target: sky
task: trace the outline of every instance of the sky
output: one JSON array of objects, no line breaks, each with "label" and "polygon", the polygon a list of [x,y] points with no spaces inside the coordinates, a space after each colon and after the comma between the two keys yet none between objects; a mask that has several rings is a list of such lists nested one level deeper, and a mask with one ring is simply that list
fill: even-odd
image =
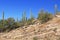
[{"label": "sky", "polygon": [[19,21],[22,17],[22,14],[25,9],[26,13],[26,15],[29,19],[30,15],[30,9],[31,9],[34,17],[37,17],[38,14],[41,9],[43,8],[44,10],[54,14],[55,10],[54,12],[54,6],[56,3],[59,11],[60,9],[60,0],[0,0],[0,19],[2,19],[2,13],[4,10],[5,18],[6,19],[10,17],[14,17],[12,18],[17,19],[18,17]]}]

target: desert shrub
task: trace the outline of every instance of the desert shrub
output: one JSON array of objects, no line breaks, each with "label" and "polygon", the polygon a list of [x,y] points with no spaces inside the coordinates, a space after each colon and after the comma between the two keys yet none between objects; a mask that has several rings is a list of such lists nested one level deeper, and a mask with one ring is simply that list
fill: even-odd
[{"label": "desert shrub", "polygon": [[38,40],[38,38],[37,37],[33,37],[33,40]]},{"label": "desert shrub", "polygon": [[7,26],[7,21],[5,19],[4,21],[4,25],[2,24],[3,22],[1,19],[0,22],[0,31],[2,31],[2,32],[6,30]]},{"label": "desert shrub", "polygon": [[34,24],[33,20],[35,19],[33,18],[27,20],[27,25],[29,25]]},{"label": "desert shrub", "polygon": [[52,15],[47,13],[46,13],[42,16],[41,21],[41,23],[44,23],[50,20],[51,18],[52,20]]},{"label": "desert shrub", "polygon": [[53,18],[53,15],[47,12],[43,13],[41,13],[39,14],[37,19],[40,20],[41,23],[44,23],[48,21]]},{"label": "desert shrub", "polygon": [[0,28],[5,28],[1,25],[3,24],[0,24]]}]

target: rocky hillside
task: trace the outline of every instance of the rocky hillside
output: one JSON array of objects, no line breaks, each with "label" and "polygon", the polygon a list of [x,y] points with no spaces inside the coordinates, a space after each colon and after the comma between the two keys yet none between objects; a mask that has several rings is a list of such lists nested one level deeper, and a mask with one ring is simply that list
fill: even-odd
[{"label": "rocky hillside", "polygon": [[33,25],[25,26],[22,28],[21,27],[11,31],[7,33],[0,33],[0,40],[60,40],[60,18],[56,17],[54,17],[54,18],[46,23],[42,24],[38,24],[40,23],[38,22]]}]

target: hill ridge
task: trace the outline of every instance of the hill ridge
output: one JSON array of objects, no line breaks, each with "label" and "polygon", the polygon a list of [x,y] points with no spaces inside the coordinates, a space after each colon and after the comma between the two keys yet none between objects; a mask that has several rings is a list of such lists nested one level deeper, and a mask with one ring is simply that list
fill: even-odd
[{"label": "hill ridge", "polygon": [[[28,25],[30,26],[26,28],[18,28],[7,33],[3,33],[0,37],[1,39],[0,40],[33,40],[34,36],[35,37],[39,40],[49,40],[47,39],[54,40],[58,40],[60,37],[60,18],[56,17],[54,17],[54,18],[46,23],[42,24],[37,23],[37,24],[32,25]],[[25,25],[25,27],[26,27],[26,26]],[[41,35],[42,35],[42,36],[41,37]]]}]

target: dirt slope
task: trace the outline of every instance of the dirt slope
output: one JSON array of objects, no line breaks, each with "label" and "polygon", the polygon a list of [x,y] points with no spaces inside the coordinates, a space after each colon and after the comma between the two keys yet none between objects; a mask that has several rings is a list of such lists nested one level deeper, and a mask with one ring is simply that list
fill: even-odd
[{"label": "dirt slope", "polygon": [[33,25],[25,26],[23,26],[28,28],[18,28],[9,32],[10,33],[0,33],[0,40],[33,40],[34,36],[37,40],[60,40],[60,18],[56,17],[53,18],[53,19],[48,22],[44,24],[40,24],[38,23]]}]

